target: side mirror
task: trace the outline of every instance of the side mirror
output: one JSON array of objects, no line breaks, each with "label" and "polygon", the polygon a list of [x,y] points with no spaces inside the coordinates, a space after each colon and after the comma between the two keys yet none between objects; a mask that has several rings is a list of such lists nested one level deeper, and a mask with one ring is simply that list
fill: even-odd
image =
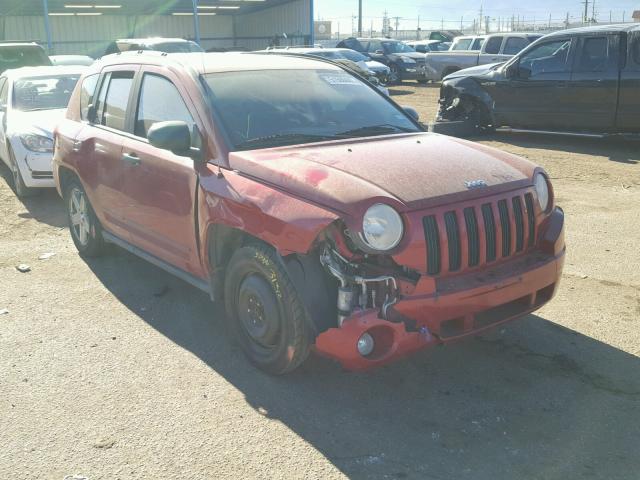
[{"label": "side mirror", "polygon": [[157,148],[171,151],[174,155],[189,157],[195,160],[200,160],[201,149],[191,147],[191,134],[190,129],[186,122],[180,121],[166,121],[164,122],[157,122],[150,127],[147,133],[147,137],[150,144]]},{"label": "side mirror", "polygon": [[419,121],[419,113],[412,107],[406,106],[402,106],[403,110],[417,122]]},{"label": "side mirror", "polygon": [[89,123],[94,123],[96,118],[96,108],[94,104],[89,104],[87,108],[87,119]]},{"label": "side mirror", "polygon": [[379,86],[380,84],[380,82],[378,78],[374,76],[370,76],[369,78],[368,76],[368,81],[374,85]]}]

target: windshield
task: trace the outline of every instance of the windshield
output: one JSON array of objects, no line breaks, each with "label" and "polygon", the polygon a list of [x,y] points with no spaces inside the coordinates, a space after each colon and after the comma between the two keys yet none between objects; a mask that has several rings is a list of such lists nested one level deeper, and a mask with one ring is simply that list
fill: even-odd
[{"label": "windshield", "polygon": [[214,107],[234,150],[242,150],[308,143],[333,139],[372,136],[404,132],[416,132],[420,130],[401,110],[373,89],[345,71],[330,69],[300,69],[296,70],[270,70],[227,72],[204,75]]},{"label": "windshield", "polygon": [[149,48],[151,49],[168,53],[183,53],[202,52],[204,51],[197,43],[190,41],[185,42],[168,42],[155,44]]},{"label": "windshield", "polygon": [[18,80],[14,83],[13,92],[13,108],[23,111],[45,110],[66,108],[73,90],[81,74],[75,74],[73,75],[64,75],[41,77],[31,77]]},{"label": "windshield", "polygon": [[356,62],[365,61],[365,62],[370,60],[369,58],[362,54],[353,50],[344,50],[339,53],[343,56],[343,57],[354,62]]},{"label": "windshield", "polygon": [[37,46],[20,46],[4,47],[0,46],[0,73],[6,70],[18,68],[26,66],[39,66],[52,65],[49,59],[41,48]]},{"label": "windshield", "polygon": [[390,53],[415,53],[415,50],[410,46],[400,42],[382,42],[385,53],[389,54]]}]

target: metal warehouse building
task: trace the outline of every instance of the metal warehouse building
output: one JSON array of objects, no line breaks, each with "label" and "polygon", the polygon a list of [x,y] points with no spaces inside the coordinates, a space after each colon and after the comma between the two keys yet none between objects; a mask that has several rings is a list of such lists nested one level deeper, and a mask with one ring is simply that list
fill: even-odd
[{"label": "metal warehouse building", "polygon": [[36,41],[49,49],[49,54],[84,54],[99,56],[110,42],[118,38],[163,37],[179,37],[197,41],[206,49],[214,47],[241,47],[253,50],[275,45],[313,44],[313,0],[89,0],[0,0],[0,41],[23,40]]}]

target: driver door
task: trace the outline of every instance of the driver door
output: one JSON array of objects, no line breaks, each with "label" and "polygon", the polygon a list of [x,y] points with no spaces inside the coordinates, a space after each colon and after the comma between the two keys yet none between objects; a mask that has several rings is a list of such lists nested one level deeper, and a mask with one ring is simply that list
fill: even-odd
[{"label": "driver door", "polygon": [[571,130],[569,121],[575,116],[576,104],[580,102],[568,88],[571,77],[571,65],[573,56],[574,42],[571,38],[556,38],[540,44],[519,57],[514,64],[506,68],[511,74],[503,82],[496,82],[491,93],[495,103],[494,112],[499,124],[518,128]]},{"label": "driver door", "polygon": [[147,133],[153,124],[164,121],[185,121],[192,129],[192,146],[201,147],[202,126],[198,124],[196,111],[181,80],[160,67],[147,66],[140,73],[133,107],[131,111],[131,134],[123,142],[122,158],[131,166],[124,186],[129,203],[124,212],[132,243],[143,250],[178,268],[196,276],[201,276],[202,272],[197,245],[195,205],[198,185],[198,177],[193,159],[176,155],[169,151],[155,147],[148,142]]}]

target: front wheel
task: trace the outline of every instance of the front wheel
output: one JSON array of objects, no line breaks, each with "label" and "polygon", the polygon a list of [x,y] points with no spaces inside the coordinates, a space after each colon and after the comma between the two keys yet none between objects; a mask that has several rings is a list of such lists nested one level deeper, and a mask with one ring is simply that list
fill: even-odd
[{"label": "front wheel", "polygon": [[394,64],[390,65],[389,83],[393,83],[393,84],[402,82],[401,73],[397,65]]},{"label": "front wheel", "polygon": [[11,166],[13,184],[16,195],[20,198],[24,198],[31,197],[36,195],[40,192],[38,189],[34,188],[27,187],[24,181],[16,161],[13,151],[9,149],[10,162]]},{"label": "front wheel", "polygon": [[225,289],[225,306],[230,329],[234,334],[248,359],[259,368],[269,373],[278,375],[290,372],[300,365],[308,356],[310,344],[309,316],[299,297],[283,264],[275,251],[265,245],[253,244],[241,248],[234,253],[226,270]]},{"label": "front wheel", "polygon": [[81,256],[94,257],[104,254],[105,244],[102,234],[102,228],[91,206],[84,190],[78,180],[72,180],[66,188],[64,197],[66,205],[70,232],[74,243]]}]

